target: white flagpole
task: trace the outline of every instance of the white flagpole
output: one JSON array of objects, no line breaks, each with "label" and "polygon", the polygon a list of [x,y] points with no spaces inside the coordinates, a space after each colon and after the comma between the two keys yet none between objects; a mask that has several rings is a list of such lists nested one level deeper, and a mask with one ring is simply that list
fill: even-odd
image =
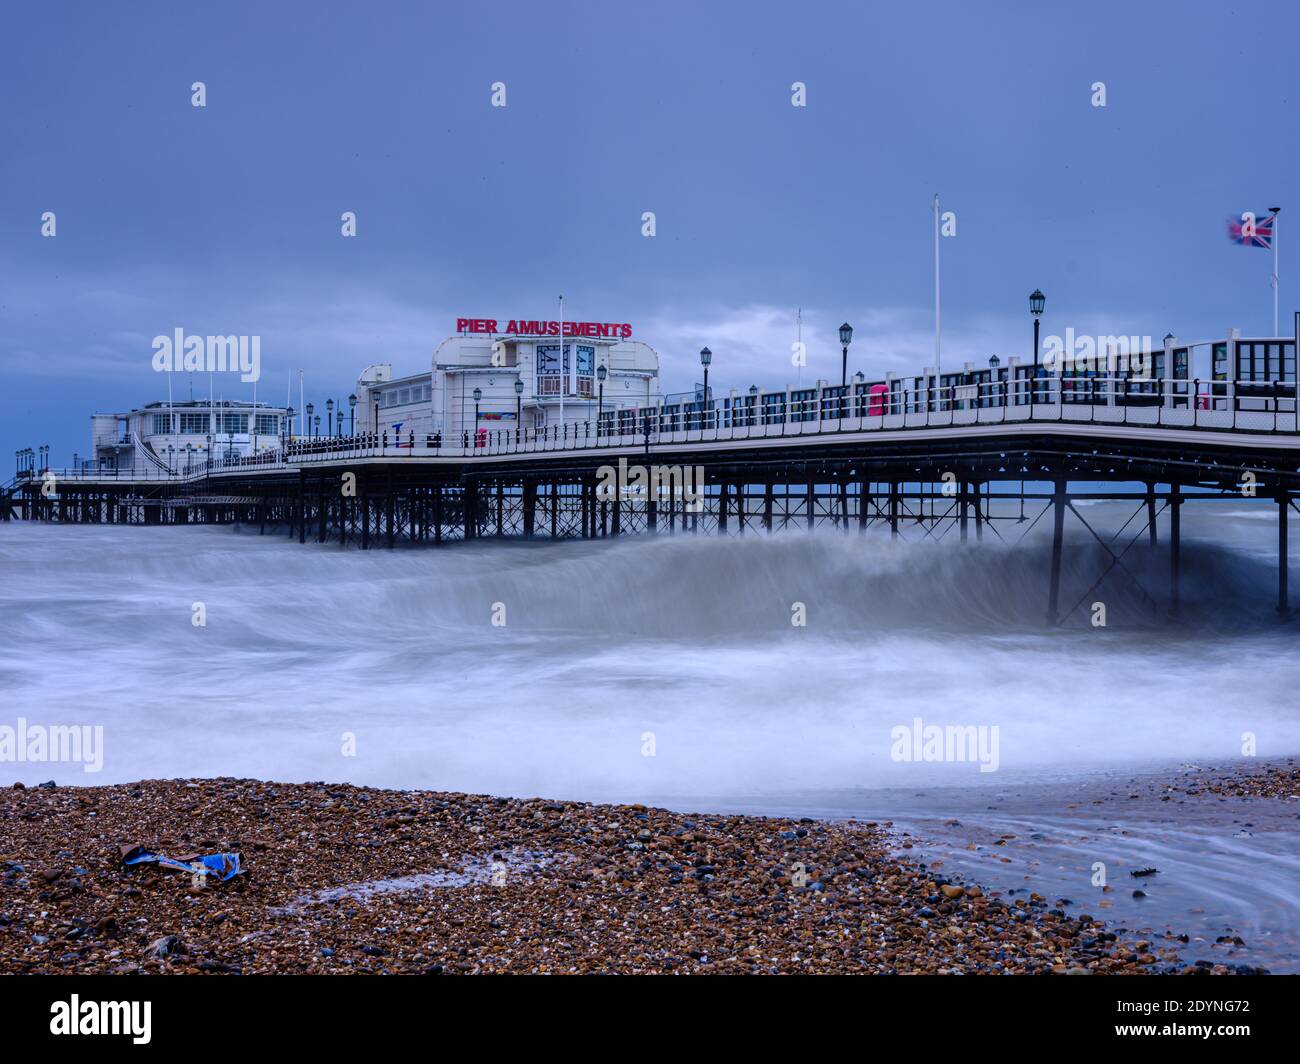
[{"label": "white flagpole", "polygon": [[[172,384],[172,369],[170,366],[167,373],[168,385],[168,433],[169,437],[173,437],[175,428],[174,422]],[[172,462],[169,455],[168,464],[168,472],[170,477],[172,471]],[[178,440],[178,436],[174,437]]]},{"label": "white flagpole", "polygon": [[939,382],[939,376],[941,372],[941,319],[940,286],[940,205],[939,195],[935,193],[933,199],[934,225],[934,273],[935,295],[935,360],[936,386]]},{"label": "white flagpole", "polygon": [[560,424],[563,432],[564,420],[564,399],[568,384],[568,376],[565,358],[563,299],[563,295],[559,295],[559,345],[560,379],[561,387],[560,392],[559,415]]},{"label": "white flagpole", "polygon": [[797,308],[797,339],[801,360],[797,370],[796,386],[801,388],[801,375],[803,360],[802,337],[802,317],[801,308]]},{"label": "white flagpole", "polygon": [[1269,210],[1273,216],[1272,230],[1272,245],[1274,253],[1273,271],[1271,278],[1271,284],[1273,291],[1273,336],[1277,337],[1279,333],[1279,289],[1280,285],[1279,266],[1279,237],[1278,216],[1281,208],[1274,207]]}]

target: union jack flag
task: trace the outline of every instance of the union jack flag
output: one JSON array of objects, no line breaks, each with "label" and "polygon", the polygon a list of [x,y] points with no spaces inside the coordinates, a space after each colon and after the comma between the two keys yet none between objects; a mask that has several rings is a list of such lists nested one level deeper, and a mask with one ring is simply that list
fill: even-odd
[{"label": "union jack flag", "polygon": [[1231,240],[1241,245],[1268,248],[1272,246],[1274,216],[1267,212],[1262,215],[1253,215],[1248,213],[1241,218],[1230,220],[1228,224],[1228,232]]}]

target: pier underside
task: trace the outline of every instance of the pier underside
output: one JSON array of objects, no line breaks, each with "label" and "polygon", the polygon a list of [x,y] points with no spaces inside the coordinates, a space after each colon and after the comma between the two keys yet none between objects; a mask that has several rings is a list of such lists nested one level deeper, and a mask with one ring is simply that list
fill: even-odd
[{"label": "pier underside", "polygon": [[[1289,614],[1287,559],[1288,516],[1300,491],[1295,451],[1206,448],[1195,451],[1141,445],[1072,447],[1069,440],[1017,440],[935,443],[878,450],[802,446],[796,453],[692,452],[690,447],[618,454],[591,452],[467,460],[361,456],[277,470],[224,470],[186,480],[145,482],[81,479],[48,485],[35,478],[17,486],[4,517],[69,523],[170,525],[235,524],[312,543],[368,549],[490,538],[581,539],[671,533],[745,535],[792,530],[834,529],[847,534],[877,532],[902,541],[1019,543],[1032,533],[1052,537],[1045,612],[1049,624],[1086,615],[1090,588],[1079,598],[1062,588],[1061,575],[1067,528],[1093,546],[1103,559],[1096,586],[1111,575],[1151,585],[1152,573],[1132,571],[1134,546],[1162,546],[1164,609],[1179,611],[1183,506],[1249,500],[1276,507],[1278,535],[1277,610]],[[1129,515],[1119,528],[1102,529],[1081,505],[1109,501]]]}]

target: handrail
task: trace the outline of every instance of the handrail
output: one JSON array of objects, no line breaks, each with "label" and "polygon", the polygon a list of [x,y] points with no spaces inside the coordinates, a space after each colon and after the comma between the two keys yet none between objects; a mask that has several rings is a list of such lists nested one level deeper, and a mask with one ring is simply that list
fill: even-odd
[{"label": "handrail", "polygon": [[283,469],[358,458],[442,457],[464,459],[650,446],[797,437],[818,438],[849,433],[1032,423],[1067,423],[1141,426],[1171,429],[1214,429],[1300,437],[1294,383],[1175,378],[1143,379],[1079,375],[1008,379],[916,387],[913,379],[744,396],[744,406],[729,406],[727,400],[713,400],[706,406],[669,404],[601,412],[601,418],[557,426],[502,429],[390,436],[388,432],[296,439],[256,455],[214,460],[174,472],[138,466],[122,470],[24,470],[26,481],[39,480],[51,471],[58,479],[90,481],[112,480],[193,482],[219,473]]}]

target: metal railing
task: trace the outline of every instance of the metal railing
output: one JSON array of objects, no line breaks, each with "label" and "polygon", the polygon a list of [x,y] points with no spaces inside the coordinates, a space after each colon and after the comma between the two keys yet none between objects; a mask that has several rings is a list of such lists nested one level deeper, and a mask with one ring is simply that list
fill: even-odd
[{"label": "metal railing", "polygon": [[660,405],[644,409],[605,411],[599,419],[541,428],[516,428],[424,434],[387,432],[297,439],[256,455],[205,461],[170,471],[149,467],[85,470],[32,470],[15,479],[41,480],[48,472],[69,481],[196,481],[212,475],[241,471],[276,470],[357,458],[445,457],[462,459],[677,444],[681,445],[780,438],[819,438],[880,432],[1035,423],[1070,423],[1169,429],[1231,431],[1300,437],[1294,383],[1170,378],[1143,380],[1121,377],[1080,376],[1027,378],[917,387],[896,380],[888,384],[860,385],[849,395],[844,388],[812,389],[796,398],[786,391],[749,396],[743,407],[722,399],[688,408]]}]

